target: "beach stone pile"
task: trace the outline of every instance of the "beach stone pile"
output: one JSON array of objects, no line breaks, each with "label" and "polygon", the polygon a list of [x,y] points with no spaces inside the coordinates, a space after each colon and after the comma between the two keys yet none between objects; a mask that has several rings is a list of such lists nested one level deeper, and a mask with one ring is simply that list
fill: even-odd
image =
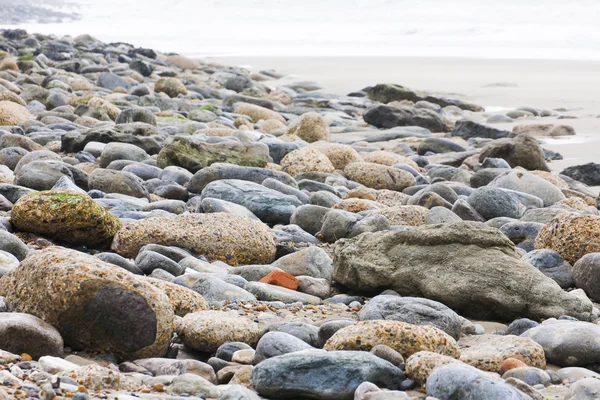
[{"label": "beach stone pile", "polygon": [[[297,82],[272,70],[252,71],[120,43],[103,43],[90,36],[64,37],[31,34],[21,30],[0,30],[0,399],[306,399],[341,400],[408,399],[451,400],[508,399],[595,399],[600,391],[600,278],[600,220],[597,191],[587,186],[598,181],[595,165],[576,166],[557,175],[550,162],[561,155],[543,150],[538,138],[576,134],[571,127],[539,122],[559,111],[522,108],[495,115],[463,99],[413,90],[397,84],[380,83],[344,96],[329,94],[313,82]],[[497,123],[520,121],[513,130],[499,129]]]}]

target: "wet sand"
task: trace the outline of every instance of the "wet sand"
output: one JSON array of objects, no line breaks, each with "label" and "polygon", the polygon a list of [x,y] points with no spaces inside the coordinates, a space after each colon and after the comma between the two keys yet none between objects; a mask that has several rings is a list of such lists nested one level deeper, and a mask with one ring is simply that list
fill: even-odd
[{"label": "wet sand", "polygon": [[397,83],[416,89],[457,96],[484,105],[490,113],[525,106],[543,109],[567,109],[561,115],[578,117],[577,119],[537,118],[523,119],[511,124],[495,124],[498,128],[511,129],[514,125],[529,123],[560,123],[574,126],[578,136],[552,139],[544,139],[544,147],[559,152],[564,156],[564,160],[551,162],[550,167],[560,173],[565,167],[599,160],[600,144],[600,107],[600,61],[526,60],[505,60],[450,58],[382,58],[356,57],[230,57],[210,59],[214,61],[233,65],[252,66],[252,70],[273,69],[288,75],[283,81],[313,80],[324,87],[324,91],[339,94],[346,94],[377,83]]}]

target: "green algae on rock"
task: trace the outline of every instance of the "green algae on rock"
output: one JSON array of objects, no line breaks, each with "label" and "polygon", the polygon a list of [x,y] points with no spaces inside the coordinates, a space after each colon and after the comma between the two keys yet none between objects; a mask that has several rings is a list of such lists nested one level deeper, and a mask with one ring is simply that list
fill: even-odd
[{"label": "green algae on rock", "polygon": [[23,231],[44,235],[69,244],[96,247],[110,244],[113,237],[122,227],[121,222],[86,195],[71,191],[52,191],[37,192],[24,196],[15,204],[11,214],[11,222],[16,229]]},{"label": "green algae on rock", "polygon": [[[152,285],[121,268],[80,252],[60,247],[50,247],[26,258],[18,268],[3,277],[0,286],[0,294],[5,297],[6,306],[13,312],[22,312],[34,315],[54,326],[61,334],[66,344],[74,349],[112,353],[123,359],[134,359],[165,356],[174,328],[174,313],[166,295]],[[31,288],[42,288],[45,290],[35,290]]]},{"label": "green algae on rock", "polygon": [[112,246],[112,250],[123,256],[133,258],[145,244],[159,244],[167,246],[176,246],[187,249],[197,255],[204,255],[210,260],[221,260],[231,265],[260,264],[269,264],[274,260],[276,252],[276,237],[269,228],[261,222],[245,217],[224,213],[213,213],[209,214],[184,214],[173,217],[162,217],[133,221],[125,225],[115,237]]}]

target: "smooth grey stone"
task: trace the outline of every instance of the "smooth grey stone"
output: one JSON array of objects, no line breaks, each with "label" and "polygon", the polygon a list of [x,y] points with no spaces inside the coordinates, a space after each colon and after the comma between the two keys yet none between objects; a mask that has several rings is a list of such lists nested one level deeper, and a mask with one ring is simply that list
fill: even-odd
[{"label": "smooth grey stone", "polygon": [[182,267],[174,261],[163,255],[150,250],[140,251],[135,261],[136,266],[146,274],[150,274],[155,269],[162,269],[170,273],[175,276],[180,276],[183,272]]},{"label": "smooth grey stone", "polygon": [[133,261],[125,258],[115,253],[110,253],[106,252],[104,253],[99,253],[94,256],[105,262],[116,265],[134,274],[142,275],[145,273],[137,267]]},{"label": "smooth grey stone", "polygon": [[475,190],[468,198],[468,202],[473,208],[476,211],[487,220],[499,217],[505,217],[517,219],[521,218],[522,214],[524,210],[516,200],[509,194],[500,189],[491,187],[482,187]]},{"label": "smooth grey stone", "polygon": [[232,358],[234,353],[240,350],[249,350],[253,348],[246,343],[240,342],[228,342],[221,345],[217,350],[214,356],[228,362],[232,361]]},{"label": "smooth grey stone", "polygon": [[317,305],[322,303],[321,299],[317,297],[279,286],[260,282],[248,282],[245,287],[247,291],[255,295],[257,299],[265,301],[281,301],[285,303],[290,303],[301,302],[305,304],[313,304]]},{"label": "smooth grey stone", "polygon": [[323,347],[328,340],[339,330],[356,323],[356,321],[351,319],[335,319],[326,322],[322,324],[319,328],[318,333],[319,347]]},{"label": "smooth grey stone", "polygon": [[519,336],[528,330],[535,327],[539,326],[540,324],[527,318],[521,318],[512,322],[507,328],[504,335],[514,335]]},{"label": "smooth grey stone", "polygon": [[279,243],[289,242],[300,243],[304,243],[317,244],[322,243],[312,235],[301,228],[297,225],[293,224],[288,225],[278,225],[273,228],[273,232],[274,232],[277,238]]},{"label": "smooth grey stone", "polygon": [[320,341],[318,335],[319,327],[296,320],[288,321],[275,323],[268,326],[267,332],[285,332],[305,342],[314,347],[319,347]]},{"label": "smooth grey stone", "polygon": [[570,271],[572,267],[569,263],[562,258],[556,251],[548,249],[541,249],[530,252],[521,259],[521,260],[533,265],[541,271],[545,275],[551,278],[559,284],[564,289],[570,288],[574,285],[573,278]]},{"label": "smooth grey stone", "polygon": [[261,184],[266,187],[280,192],[287,195],[291,195],[297,197],[299,201],[303,204],[307,204],[309,200],[309,196],[300,190],[293,187],[285,184],[275,179],[271,178],[266,178]]},{"label": "smooth grey stone", "polygon": [[185,169],[177,166],[169,166],[164,168],[158,178],[164,181],[172,181],[184,186],[186,184],[192,179],[193,175],[192,173]]},{"label": "smooth grey stone", "polygon": [[[315,235],[320,231],[326,215],[330,211],[330,208],[314,205],[304,205],[297,208],[292,215],[289,222],[298,226],[310,234]],[[0,186],[0,192],[1,190],[1,184]]]},{"label": "smooth grey stone", "polygon": [[321,278],[316,278],[309,276],[297,276],[299,283],[297,290],[302,293],[305,293],[319,298],[324,299],[330,296],[330,286],[329,282],[325,279]]},{"label": "smooth grey stone", "polygon": [[259,281],[266,276],[271,272],[279,269],[269,265],[251,265],[247,266],[236,267],[229,270],[230,274],[238,275],[242,277],[248,281]]},{"label": "smooth grey stone", "polygon": [[502,379],[514,378],[522,381],[531,386],[540,385],[547,386],[551,384],[551,379],[549,375],[543,370],[538,368],[532,367],[520,367],[511,369],[502,375]]},{"label": "smooth grey stone", "polygon": [[315,205],[324,207],[331,208],[336,204],[342,201],[340,197],[330,191],[326,191],[321,190],[313,193],[310,197],[309,202],[311,205]]},{"label": "smooth grey stone", "polygon": [[216,301],[229,301],[233,302],[244,301],[257,301],[256,297],[251,293],[233,284],[225,282],[225,281],[217,277],[202,275],[191,287],[191,289],[199,293],[209,302]]},{"label": "smooth grey stone", "polygon": [[241,205],[228,201],[215,198],[205,198],[201,200],[201,208],[202,212],[207,213],[216,213],[223,212],[236,215],[247,217],[254,220],[261,221],[258,217],[247,208]]},{"label": "smooth grey stone", "polygon": [[261,337],[256,347],[256,352],[254,356],[253,363],[255,365],[267,359],[285,354],[291,353],[314,348],[302,340],[294,336],[284,332],[268,332]]}]

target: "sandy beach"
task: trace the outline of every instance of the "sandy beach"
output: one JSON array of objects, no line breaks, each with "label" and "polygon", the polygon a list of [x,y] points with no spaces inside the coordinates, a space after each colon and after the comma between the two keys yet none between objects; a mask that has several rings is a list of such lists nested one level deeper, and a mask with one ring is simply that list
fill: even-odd
[{"label": "sandy beach", "polygon": [[[313,80],[323,86],[323,91],[338,94],[346,94],[377,83],[398,83],[414,89],[449,94],[483,105],[491,113],[523,106],[548,109],[567,109],[560,115],[578,117],[573,119],[544,118],[543,123],[561,123],[574,126],[577,136],[544,140],[544,147],[561,153],[565,159],[550,163],[552,170],[560,172],[566,167],[595,161],[600,142],[600,103],[600,61],[467,59],[463,58],[399,58],[335,57],[232,57],[210,59],[220,63],[251,67],[253,71],[272,69],[288,75],[283,81]],[[523,119],[511,124],[495,124],[507,130],[518,124],[542,122],[540,119]]]}]

